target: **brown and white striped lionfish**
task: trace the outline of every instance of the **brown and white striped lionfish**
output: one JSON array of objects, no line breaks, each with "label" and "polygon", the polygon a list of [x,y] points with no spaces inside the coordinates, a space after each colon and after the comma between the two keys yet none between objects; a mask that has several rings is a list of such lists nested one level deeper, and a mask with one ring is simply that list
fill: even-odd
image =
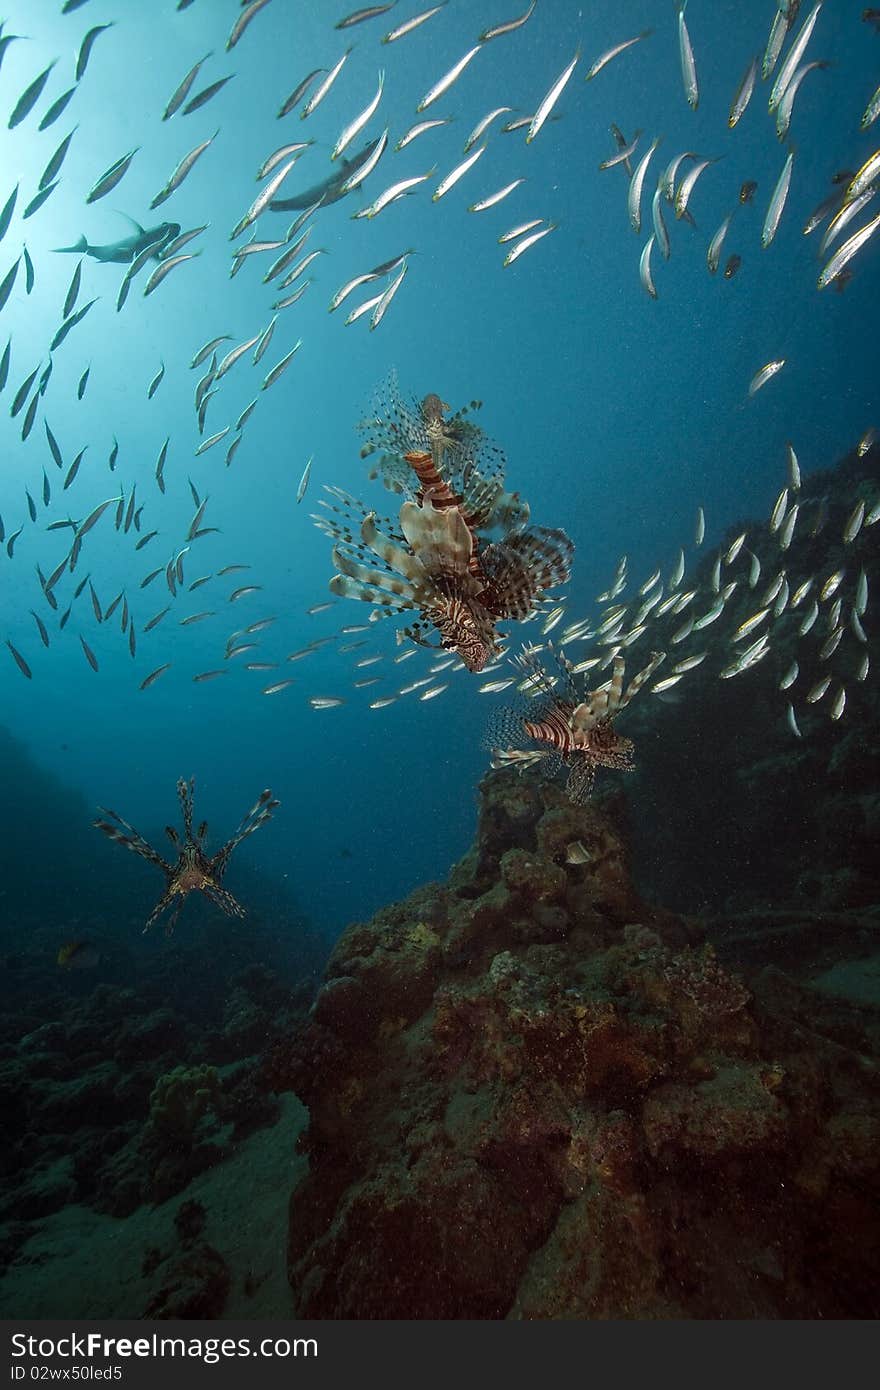
[{"label": "brown and white striped lionfish", "polygon": [[456,652],[469,671],[478,672],[501,651],[497,621],[524,619],[538,607],[547,590],[569,579],[574,544],[562,530],[528,526],[529,510],[517,495],[504,492],[504,456],[479,427],[465,418],[466,409],[447,417],[448,408],[435,393],[410,404],[403,402],[392,374],[375,416],[360,426],[367,437],[361,456],[380,454],[373,476],[381,475],[389,489],[406,494],[397,522],[384,518],[380,530],[375,512],[337,488],[327,489],[340,505],[324,504],[341,519],[314,518],[321,529],[334,540],[332,593],[373,603],[375,618],[388,611],[416,610],[419,616],[402,634],[421,645],[432,646],[427,633],[436,630],[441,648]]},{"label": "brown and white striped lionfish", "polygon": [[166,878],[165,890],[148,918],[143,931],[147,931],[167,907],[174,906],[165,928],[167,936],[172,933],[185,897],[192,891],[199,890],[228,915],[243,917],[246,911],[221,883],[232,853],[239,843],[262,826],[280,804],[269,790],[264,790],[254,805],[242,819],[234,835],[212,856],[208,857],[204,848],[209,825],[203,821],[193,833],[194,779],[180,779],[176,782],[184,824],[183,842],[173,826],[165,826],[166,834],[179,855],[173,864],[167,863],[134,828],[114,811],[99,808],[109,820],[95,820],[94,825],[108,836],[158,867]]},{"label": "brown and white striped lionfish", "polygon": [[568,769],[566,791],[572,801],[582,803],[591,795],[597,766],[629,771],[634,767],[632,741],[618,734],[612,721],[632,701],[664,659],[663,653],[653,653],[647,666],[636,674],[624,690],[625,661],[621,655],[614,656],[611,678],[596,690],[584,691],[579,687],[571,663],[548,643],[557,671],[553,674],[539,661],[537,653],[527,648],[514,660],[526,677],[520,684],[527,694],[521,706],[497,710],[491,718],[486,740],[491,752],[492,767],[518,766],[519,770],[540,763],[548,776],[554,776],[562,766]]}]

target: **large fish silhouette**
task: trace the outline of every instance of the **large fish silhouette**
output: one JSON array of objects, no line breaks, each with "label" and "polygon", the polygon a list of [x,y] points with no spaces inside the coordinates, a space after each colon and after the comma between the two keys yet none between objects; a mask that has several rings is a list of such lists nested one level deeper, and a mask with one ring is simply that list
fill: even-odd
[{"label": "large fish silhouette", "polygon": [[77,243],[71,246],[53,249],[59,253],[70,253],[87,255],[100,262],[109,263],[131,263],[144,249],[155,244],[155,254],[158,259],[161,249],[179,235],[181,228],[179,223],[165,222],[147,230],[133,219],[128,219],[136,229],[132,235],[119,241],[102,245],[91,245],[83,234]]}]

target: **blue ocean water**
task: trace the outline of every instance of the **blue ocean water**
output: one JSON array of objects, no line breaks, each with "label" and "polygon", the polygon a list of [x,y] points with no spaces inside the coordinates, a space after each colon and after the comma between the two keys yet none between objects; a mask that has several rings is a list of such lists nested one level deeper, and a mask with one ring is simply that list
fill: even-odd
[{"label": "blue ocean water", "polygon": [[[878,244],[865,247],[846,292],[817,291],[817,245],[801,229],[838,169],[859,169],[877,141],[858,121],[877,82],[880,41],[854,4],[825,3],[808,52],[832,65],[805,78],[786,145],[777,140],[763,83],[735,131],[726,126],[732,96],[752,56],[764,50],[773,0],[692,1],[686,12],[701,85],[697,112],[684,100],[675,8],[664,0],[539,1],[526,26],[487,44],[430,114],[453,119],[392,154],[424,94],[493,24],[512,17],[507,4],[452,1],[420,28],[390,46],[379,39],[408,9],[338,32],[339,4],[266,4],[231,53],[222,50],[239,8],[229,0],[198,0],[189,7],[96,0],[66,15],[50,0],[7,5],[4,33],[27,36],[4,51],[0,83],[4,114],[38,72],[58,59],[37,107],[16,129],[0,131],[0,202],[20,183],[13,220],[0,245],[1,275],[26,243],[36,274],[27,295],[22,266],[2,316],[1,344],[13,343],[5,402],[48,352],[77,256],[52,254],[61,245],[110,242],[162,217],[208,230],[186,249],[200,251],[145,299],[139,279],[121,313],[114,306],[124,268],[83,259],[80,303],[98,302],[58,349],[29,440],[3,410],[0,506],[7,538],[23,524],[11,559],[1,550],[3,633],[33,668],[27,681],[3,653],[3,724],[37,762],[91,805],[113,806],[145,832],[173,818],[176,777],[196,775],[199,812],[222,837],[267,785],[283,803],[273,823],[240,852],[258,870],[287,884],[303,910],[328,936],[418,883],[443,875],[473,835],[476,781],[486,765],[481,736],[490,701],[460,672],[437,701],[402,700],[374,711],[368,702],[401,686],[423,659],[396,666],[393,621],[365,635],[383,661],[361,673],[333,642],[288,666],[284,657],[344,624],[366,622],[369,607],[346,601],[310,617],[331,579],[330,546],[308,519],[329,483],[385,509],[390,497],[366,479],[355,426],[392,367],[405,393],[484,403],[477,419],[508,452],[508,485],[529,498],[534,522],[566,528],[577,546],[567,614],[586,613],[624,552],[639,575],[672,562],[702,503],[712,544],[738,516],[766,515],[785,476],[785,442],[794,442],[805,475],[845,454],[877,417]],[[279,291],[260,282],[267,259],[255,255],[232,280],[230,231],[256,194],[256,168],[282,142],[314,139],[279,197],[326,178],[338,132],[372,97],[384,69],[383,100],[364,137],[390,129],[389,150],[366,186],[316,214],[309,292],[279,315],[270,350],[258,367],[245,354],[210,405],[204,437],[234,422],[250,399],[259,398],[231,467],[224,466],[227,439],[199,458],[191,358],[208,338],[229,335],[220,352],[266,327]],[[40,593],[34,566],[53,571],[71,538],[46,526],[136,486],[143,530],[160,531],[142,552],[113,525],[113,507],[85,539],[77,571],[58,583],[59,613],[87,571],[104,606],[124,589],[139,636],[134,662],[116,619],[97,625],[85,589],[63,633]],[[672,258],[655,257],[656,303],[640,287],[638,269],[657,173],[682,149],[717,159],[695,186],[692,228],[669,216]],[[577,51],[583,56],[554,113],[531,144],[494,124],[478,164],[438,203],[429,194],[480,117],[497,104],[530,114]],[[406,278],[377,331],[326,309],[332,293],[352,276],[412,247]],[[181,550],[194,509],[189,479],[208,502],[204,523],[220,529],[194,543],[185,558],[186,582],[234,563],[252,568],[182,595],[150,634],[144,624],[170,600],[163,575],[143,591],[139,581]],[[660,142],[646,181],[641,238],[628,225],[626,174],[596,167],[614,152],[609,124]],[[334,87],[308,121],[274,114],[305,73],[330,66],[352,47]],[[188,68],[210,51],[193,90],[231,72],[235,78],[201,110],[162,122],[163,108]],[[277,672],[248,671],[223,655],[230,632],[274,615],[252,657],[279,663]],[[57,123],[39,133],[38,118],[70,83],[82,35],[105,22],[73,99]],[[761,220],[789,148],[796,150],[790,193],[773,246],[760,248]],[[498,236],[532,217],[559,227],[506,269]],[[53,150],[76,127],[54,194],[27,222],[20,217]],[[434,169],[437,176],[369,221],[350,217],[393,181]],[[705,247],[724,216],[736,209],[724,250],[743,256],[733,280],[707,274]],[[148,205],[185,153],[218,134],[175,195],[152,214]],[[84,196],[105,168],[137,146],[130,170],[110,196],[88,207]],[[654,32],[584,84],[587,64],[608,46],[650,27]],[[46,445],[45,416],[68,464],[85,447],[82,468],[67,492]],[[520,176],[525,181],[497,208],[473,215],[467,206]],[[754,399],[746,391],[758,367],[780,357],[786,366]],[[303,345],[279,382],[261,393],[262,377],[301,337]],[[294,213],[263,213],[258,236],[283,238]],[[69,893],[100,900],[101,874],[94,868]],[[166,494],[154,482],[155,459],[167,436]],[[29,834],[41,862],[52,862],[36,815]],[[738,206],[738,188],[750,178],[759,186],[752,205]],[[296,484],[313,456],[310,490],[297,507]],[[342,707],[314,711],[313,696],[344,696]],[[239,582],[263,586],[234,604],[227,597]],[[43,648],[30,609],[47,621],[51,646]],[[138,684],[164,661],[171,667],[145,692]],[[271,697],[261,689],[291,675],[297,684]],[[354,691],[359,674],[380,674],[382,683]],[[151,401],[146,389],[163,362],[166,376]],[[147,872],[130,863],[139,891],[148,895]],[[214,616],[190,627],[179,620],[207,608]],[[52,488],[48,507],[40,500],[44,468]],[[116,472],[107,463],[114,436],[120,441]],[[37,523],[29,520],[25,488],[37,502]],[[81,633],[101,668],[86,663]],[[91,367],[82,401],[76,384]]]}]

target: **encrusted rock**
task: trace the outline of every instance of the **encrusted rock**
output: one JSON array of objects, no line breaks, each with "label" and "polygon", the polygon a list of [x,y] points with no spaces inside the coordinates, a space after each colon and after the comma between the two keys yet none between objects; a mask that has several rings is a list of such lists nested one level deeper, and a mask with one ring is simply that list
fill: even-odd
[{"label": "encrusted rock", "polygon": [[[745,981],[700,938],[698,923],[652,910],[631,890],[620,833],[596,807],[575,808],[535,779],[498,773],[484,780],[477,842],[450,880],[351,928],[338,942],[309,1024],[273,1062],[275,1085],[295,1088],[311,1112],[301,1145],[311,1169],[291,1200],[288,1263],[298,1316],[324,1318],[539,1318],[861,1316],[880,1313],[870,1235],[880,1192],[875,1121],[869,1113],[873,1073],[853,1047],[866,1045],[857,1017],[840,1015],[779,973]],[[565,847],[575,839],[589,849],[586,863],[568,864]],[[823,1209],[803,1199],[822,1193]]]}]

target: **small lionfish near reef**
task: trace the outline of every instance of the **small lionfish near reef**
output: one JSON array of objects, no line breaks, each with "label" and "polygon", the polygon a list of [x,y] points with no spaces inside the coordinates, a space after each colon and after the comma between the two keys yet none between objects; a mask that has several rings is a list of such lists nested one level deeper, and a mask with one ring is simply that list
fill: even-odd
[{"label": "small lionfish near reef", "polygon": [[193,833],[194,778],[187,781],[181,777],[176,785],[184,824],[183,842],[174,827],[166,826],[166,834],[178,853],[175,863],[167,863],[132,826],[114,811],[99,807],[108,820],[96,820],[93,825],[113,839],[161,869],[166,881],[165,890],[148,918],[144,928],[145,933],[166,909],[174,907],[165,927],[166,936],[172,933],[185,897],[194,890],[200,891],[228,915],[243,917],[246,911],[221,883],[233,851],[244,839],[262,826],[280,804],[268,789],[263,791],[256,802],[242,819],[233,836],[211,857],[204,848],[209,825],[203,821]]},{"label": "small lionfish near reef", "polygon": [[313,517],[320,529],[334,540],[333,561],[338,572],[329,585],[335,595],[360,599],[374,605],[373,621],[386,612],[414,610],[420,615],[401,635],[423,646],[438,646],[429,639],[430,628],[439,633],[439,647],[456,653],[469,671],[478,672],[502,651],[498,621],[523,620],[539,610],[546,591],[569,580],[574,546],[563,530],[528,526],[529,508],[517,495],[504,492],[504,454],[466,415],[467,407],[449,416],[449,408],[435,393],[409,403],[402,400],[392,373],[374,415],[360,426],[366,438],[361,457],[379,455],[372,477],[381,476],[388,489],[406,495],[397,522],[385,518],[379,526],[375,512],[338,488],[327,489],[339,505],[323,503],[340,518]]},{"label": "small lionfish near reef", "polygon": [[624,687],[625,661],[619,654],[614,657],[611,678],[594,690],[586,691],[577,680],[573,664],[547,644],[555,671],[541,661],[536,651],[527,647],[513,660],[525,677],[520,683],[522,702],[517,706],[500,708],[492,714],[486,739],[494,768],[516,766],[520,771],[540,763],[546,776],[554,777],[563,766],[569,771],[565,789],[571,800],[580,804],[590,797],[597,767],[630,771],[634,768],[632,740],[617,734],[613,720],[646,684],[665,657],[663,653],[652,653],[648,664]]}]

